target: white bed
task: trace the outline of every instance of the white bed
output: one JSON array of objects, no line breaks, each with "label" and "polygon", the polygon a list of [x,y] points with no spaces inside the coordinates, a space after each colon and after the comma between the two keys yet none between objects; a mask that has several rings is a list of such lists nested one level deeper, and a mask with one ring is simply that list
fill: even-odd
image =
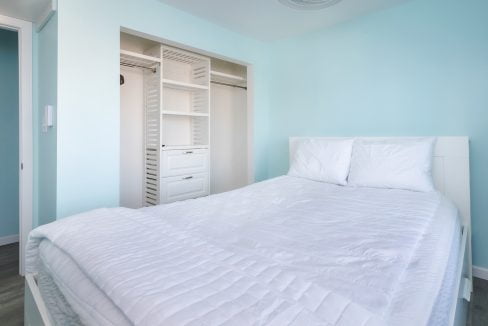
[{"label": "white bed", "polygon": [[[122,209],[102,209],[66,219],[37,229],[32,233],[27,258],[28,301],[34,298],[46,322],[61,324],[68,318],[92,325],[320,325],[451,325],[464,318],[463,305],[457,304],[459,291],[471,291],[460,281],[471,278],[468,263],[464,264],[468,230],[464,215],[458,216],[456,208],[439,193],[425,193],[400,190],[343,187],[291,177],[279,177],[238,190],[205,198],[138,210]],[[436,168],[436,180],[444,179],[443,187],[450,190],[453,177],[444,177],[454,160],[442,160],[442,166]],[[26,322],[33,320],[28,312]],[[436,148],[442,149],[442,139]],[[37,282],[31,277],[39,274]],[[462,200],[457,196],[452,201]]]}]

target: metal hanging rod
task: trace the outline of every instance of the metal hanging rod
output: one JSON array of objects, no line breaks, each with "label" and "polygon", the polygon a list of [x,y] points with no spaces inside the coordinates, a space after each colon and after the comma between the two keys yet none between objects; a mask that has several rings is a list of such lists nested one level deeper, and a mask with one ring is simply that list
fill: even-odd
[{"label": "metal hanging rod", "polygon": [[156,73],[156,68],[152,68],[139,65],[133,64],[122,62],[120,62],[120,64],[121,66],[132,67],[138,68],[147,69],[153,72],[154,73]]},{"label": "metal hanging rod", "polygon": [[236,85],[225,83],[215,81],[211,81],[211,83],[220,85],[234,87],[243,89],[247,90],[247,87],[246,86],[242,86]]}]

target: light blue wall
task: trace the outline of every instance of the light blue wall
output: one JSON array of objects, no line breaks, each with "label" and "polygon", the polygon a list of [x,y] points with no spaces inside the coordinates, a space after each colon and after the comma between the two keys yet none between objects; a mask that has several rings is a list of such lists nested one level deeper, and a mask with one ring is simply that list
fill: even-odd
[{"label": "light blue wall", "polygon": [[293,135],[469,135],[472,140],[471,153],[474,263],[488,268],[488,242],[483,237],[488,227],[488,220],[484,213],[488,208],[488,202],[482,197],[488,190],[488,174],[484,168],[488,163],[488,90],[488,22],[485,18],[488,2],[481,0],[417,0],[322,31],[270,44],[248,38],[153,0],[117,0],[95,1],[60,0],[58,19],[58,125],[56,210],[58,218],[96,207],[118,205],[119,162],[119,34],[121,26],[254,64],[255,72],[255,154],[257,180],[285,173],[287,168],[287,137]]},{"label": "light blue wall", "polygon": [[268,59],[267,46],[260,42],[229,31],[216,25],[163,4],[156,0],[58,0],[58,83],[57,170],[57,213],[59,217],[102,206],[117,206],[119,202],[119,58],[120,28],[124,27],[250,63],[254,65],[255,96],[254,101],[255,125],[255,158],[257,179],[265,179],[267,170],[266,151],[268,112]]},{"label": "light blue wall", "polygon": [[488,21],[488,0],[414,0],[397,7],[374,14],[319,32],[274,44],[270,118],[269,167],[270,176],[286,173],[288,164],[287,137],[301,135],[383,135],[387,136],[410,135],[467,135],[471,137],[471,175],[474,264],[488,268],[488,201],[486,197],[488,190]]},{"label": "light blue wall", "polygon": [[19,231],[19,77],[18,54],[18,32],[0,29],[0,208],[0,237],[11,235],[17,235]]},{"label": "light blue wall", "polygon": [[34,176],[34,224],[37,225],[48,223],[55,220],[57,215],[56,210],[56,168],[57,164],[56,119],[54,119],[55,124],[54,128],[50,128],[47,133],[42,131],[42,122],[44,107],[46,105],[53,105],[54,109],[54,117],[56,116],[57,98],[57,13],[49,21],[40,32],[34,32],[33,42],[34,56],[33,68],[34,92],[33,96],[34,143],[35,158],[36,160]]}]

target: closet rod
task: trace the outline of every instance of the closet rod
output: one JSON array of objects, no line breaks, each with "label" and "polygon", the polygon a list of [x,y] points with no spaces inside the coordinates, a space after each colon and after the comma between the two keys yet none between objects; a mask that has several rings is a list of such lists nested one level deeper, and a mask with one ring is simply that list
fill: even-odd
[{"label": "closet rod", "polygon": [[126,63],[122,62],[120,62],[120,65],[128,67],[133,67],[145,69],[151,70],[154,73],[156,73],[156,68],[151,68],[139,65]]},{"label": "closet rod", "polygon": [[243,86],[241,86],[225,83],[215,81],[211,81],[211,83],[217,84],[220,85],[234,87],[243,89],[247,90],[247,87]]}]

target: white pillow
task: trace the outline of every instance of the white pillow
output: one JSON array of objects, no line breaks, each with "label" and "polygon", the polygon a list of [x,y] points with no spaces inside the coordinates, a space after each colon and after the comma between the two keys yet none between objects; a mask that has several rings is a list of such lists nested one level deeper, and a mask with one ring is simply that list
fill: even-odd
[{"label": "white pillow", "polygon": [[288,175],[298,177],[324,182],[342,185],[346,184],[349,171],[353,143],[354,139],[337,140],[315,139],[308,139],[299,143],[292,154],[290,167]]},{"label": "white pillow", "polygon": [[412,139],[392,140],[373,140],[357,139],[354,145],[352,155],[350,172],[348,180],[349,185],[382,188],[395,188],[426,192],[433,191],[434,187],[431,174],[433,150],[435,141],[435,138],[416,138]]}]

